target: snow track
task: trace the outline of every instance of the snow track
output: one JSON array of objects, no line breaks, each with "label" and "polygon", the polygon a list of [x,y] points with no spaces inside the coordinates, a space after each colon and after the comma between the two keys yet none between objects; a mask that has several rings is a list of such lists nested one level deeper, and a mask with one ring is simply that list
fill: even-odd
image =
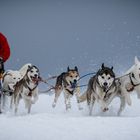
[{"label": "snow track", "polygon": [[93,116],[88,116],[88,111],[86,107],[86,103],[83,103],[84,110],[80,111],[78,109],[75,98],[73,96],[72,103],[72,109],[69,111],[65,111],[64,101],[63,96],[61,96],[56,107],[54,110],[51,106],[53,100],[53,96],[44,95],[40,95],[38,102],[33,106],[31,115],[26,114],[26,110],[24,108],[23,102],[20,103],[18,114],[15,116],[13,112],[10,111],[4,114],[0,114],[0,140],[109,140],[133,140],[131,139],[140,140],[140,134],[139,132],[140,128],[140,100],[138,100],[135,94],[132,97],[132,106],[130,107],[126,106],[124,111],[120,117],[116,116],[117,111],[119,107],[119,100],[115,99],[111,105],[109,111],[105,113],[101,112],[97,104],[95,104]]}]

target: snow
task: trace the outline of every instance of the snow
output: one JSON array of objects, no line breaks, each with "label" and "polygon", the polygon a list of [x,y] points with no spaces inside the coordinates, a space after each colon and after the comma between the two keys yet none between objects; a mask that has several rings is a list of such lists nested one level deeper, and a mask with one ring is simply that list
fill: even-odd
[{"label": "snow", "polygon": [[77,106],[75,97],[72,98],[72,107],[70,111],[65,111],[64,101],[63,94],[61,96],[56,107],[54,110],[51,106],[54,96],[52,96],[41,94],[37,103],[33,107],[30,115],[26,113],[23,102],[21,100],[17,116],[11,110],[5,113],[0,115],[0,140],[60,140],[109,140],[140,140],[140,134],[139,132],[140,128],[140,108],[139,110],[140,103],[140,99],[139,101],[133,92],[132,99],[132,107],[127,106],[120,117],[116,116],[119,105],[119,99],[116,98],[109,107],[110,109],[108,112],[104,113],[101,112],[97,103],[95,105],[94,112],[92,116],[88,116],[88,110],[86,107],[86,103],[82,104],[84,108],[82,111],[79,111]]}]

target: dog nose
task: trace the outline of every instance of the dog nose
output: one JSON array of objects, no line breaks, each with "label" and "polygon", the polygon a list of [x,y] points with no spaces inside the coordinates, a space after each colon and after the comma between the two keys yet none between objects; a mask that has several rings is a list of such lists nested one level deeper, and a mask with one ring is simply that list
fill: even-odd
[{"label": "dog nose", "polygon": [[74,83],[78,82],[76,81],[78,80],[74,79]]},{"label": "dog nose", "polygon": [[39,75],[35,74],[34,77],[37,77]]},{"label": "dog nose", "polygon": [[106,82],[104,82],[104,86],[107,86],[109,84]]}]

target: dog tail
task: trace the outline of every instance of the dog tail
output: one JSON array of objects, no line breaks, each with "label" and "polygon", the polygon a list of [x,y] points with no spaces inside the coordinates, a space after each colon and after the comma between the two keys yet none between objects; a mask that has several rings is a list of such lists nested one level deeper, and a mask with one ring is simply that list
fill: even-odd
[{"label": "dog tail", "polygon": [[83,102],[87,100],[87,92],[84,92],[79,98],[79,102]]}]

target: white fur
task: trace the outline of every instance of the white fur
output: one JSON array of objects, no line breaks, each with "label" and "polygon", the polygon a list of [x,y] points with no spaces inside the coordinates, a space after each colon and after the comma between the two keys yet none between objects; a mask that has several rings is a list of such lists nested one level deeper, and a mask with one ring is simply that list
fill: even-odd
[{"label": "white fur", "polygon": [[24,77],[27,71],[29,66],[33,66],[32,65],[31,63],[28,63],[26,64],[19,69],[19,71],[22,77]]},{"label": "white fur", "polygon": [[20,81],[22,77],[21,76],[20,72],[19,71],[9,70],[5,72],[2,80],[3,82],[2,81],[2,86],[3,90],[7,91],[8,92],[4,92],[3,96],[2,100],[3,98],[2,102],[3,100],[3,109],[5,107],[7,100],[6,99],[6,95],[9,95],[9,90],[13,92],[15,88],[16,83]]},{"label": "white fur", "polygon": [[[129,73],[133,73],[135,77],[135,79],[133,79],[134,84],[140,84],[140,63],[139,59],[135,56],[135,64],[126,72]],[[137,96],[140,100],[140,85],[138,86],[137,86],[133,89],[136,91],[137,95]]]},{"label": "white fur", "polygon": [[[118,92],[116,95],[115,93],[111,95],[111,96],[107,103],[109,105],[115,96],[120,96],[121,103],[119,113],[118,111],[118,115],[120,115],[120,113],[124,110],[126,102],[129,105],[133,104],[132,103],[130,96],[130,94],[133,92],[128,92],[128,89],[134,86],[131,83],[130,79],[129,74],[132,74],[133,73],[135,78],[132,77],[133,82],[135,85],[140,84],[140,62],[136,56],[135,58],[135,62],[133,66],[125,73],[125,75],[120,78],[119,78],[121,85],[120,84],[121,95],[118,95]],[[135,86],[133,91],[136,91],[138,99],[139,97],[140,99],[140,85],[136,86]]]}]

